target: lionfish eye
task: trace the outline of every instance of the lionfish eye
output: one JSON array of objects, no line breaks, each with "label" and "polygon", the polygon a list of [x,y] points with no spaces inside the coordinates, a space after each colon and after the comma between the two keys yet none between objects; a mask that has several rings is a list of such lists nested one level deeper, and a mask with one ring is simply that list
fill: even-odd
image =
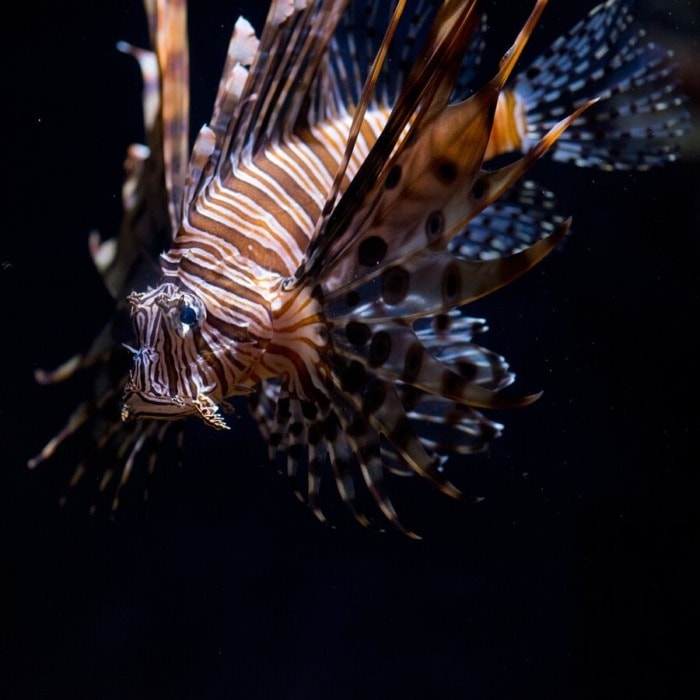
[{"label": "lionfish eye", "polygon": [[197,323],[198,317],[196,309],[191,306],[186,305],[181,309],[180,314],[180,321],[184,324],[190,326]]}]

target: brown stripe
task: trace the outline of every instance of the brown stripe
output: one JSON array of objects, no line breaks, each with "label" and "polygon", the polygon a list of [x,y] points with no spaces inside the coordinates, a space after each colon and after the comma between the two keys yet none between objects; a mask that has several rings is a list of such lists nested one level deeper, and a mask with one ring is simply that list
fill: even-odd
[{"label": "brown stripe", "polygon": [[[239,194],[249,199],[263,212],[274,217],[279,224],[284,237],[291,237],[303,251],[308,241],[308,236],[303,233],[298,225],[285,209],[284,204],[254,185],[234,177],[234,185],[229,188],[235,195]],[[274,236],[274,232],[263,218],[250,218],[250,213],[237,211],[232,204],[225,200],[217,200],[216,204],[238,214],[249,221],[262,232],[261,238]],[[284,247],[284,239],[278,237]],[[207,203],[205,198],[204,204],[205,208]]]},{"label": "brown stripe", "polygon": [[[282,169],[280,165],[267,159],[260,158],[256,163],[260,170],[276,181],[280,187],[284,189],[287,195],[296,208],[301,209],[313,223],[318,217],[321,209],[307,191],[297,183],[293,174]],[[308,237],[312,231],[305,232],[295,223],[294,230],[289,232],[300,249],[304,250],[308,244]],[[296,157],[297,153],[289,154],[304,171],[310,179],[314,180],[311,169],[302,161]],[[320,190],[319,185],[315,182],[316,189]]]},{"label": "brown stripe", "polygon": [[[289,275],[289,268],[285,260],[268,247],[264,245],[258,240],[240,233],[235,229],[204,215],[195,209],[190,215],[190,223],[199,230],[195,235],[216,237],[237,248],[253,261],[271,271],[281,275]],[[191,247],[200,247],[201,239],[193,240],[191,244],[180,234],[175,240],[174,249],[187,249]],[[261,220],[251,221],[251,225],[259,226],[262,234],[266,229],[266,224]]]},{"label": "brown stripe", "polygon": [[[257,293],[251,288],[240,284],[223,274],[210,269],[206,267],[189,257],[183,256],[180,262],[180,269],[185,273],[202,280],[208,285],[224,291],[232,297],[229,301],[233,302],[237,298],[242,298],[250,301],[263,307],[267,306],[266,302],[263,296]],[[199,293],[196,289],[194,293]]]}]

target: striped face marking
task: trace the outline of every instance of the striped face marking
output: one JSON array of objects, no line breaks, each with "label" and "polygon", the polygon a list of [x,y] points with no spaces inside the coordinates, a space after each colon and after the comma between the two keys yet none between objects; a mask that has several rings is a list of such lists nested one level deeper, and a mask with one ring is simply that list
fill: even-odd
[{"label": "striped face marking", "polygon": [[133,352],[133,364],[125,390],[122,414],[124,420],[144,417],[165,420],[170,420],[190,415],[198,415],[210,425],[220,428],[226,428],[217,406],[223,399],[225,377],[219,371],[222,365],[215,358],[208,332],[207,311],[199,296],[180,290],[175,284],[167,283],[145,293],[129,295],[129,300],[132,306],[132,318],[139,345]]}]

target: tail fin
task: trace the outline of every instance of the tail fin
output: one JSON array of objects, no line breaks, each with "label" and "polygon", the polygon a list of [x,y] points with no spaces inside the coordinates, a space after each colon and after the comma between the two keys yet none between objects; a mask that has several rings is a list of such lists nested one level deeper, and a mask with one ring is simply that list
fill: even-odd
[{"label": "tail fin", "polygon": [[671,53],[649,39],[644,30],[634,25],[629,3],[624,0],[609,0],[592,10],[590,14],[559,39],[515,79],[509,91],[503,92],[501,108],[511,111],[511,121],[520,136],[520,149],[526,151],[563,116],[588,100],[599,99],[560,138],[550,153],[554,160],[607,170],[631,169],[644,170],[676,159],[678,148],[675,140],[689,128],[689,116],[683,105],[685,100],[679,88]]}]

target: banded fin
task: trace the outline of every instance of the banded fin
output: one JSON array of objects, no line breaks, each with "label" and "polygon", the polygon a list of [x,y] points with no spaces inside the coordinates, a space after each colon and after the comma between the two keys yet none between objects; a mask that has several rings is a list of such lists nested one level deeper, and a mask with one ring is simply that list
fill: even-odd
[{"label": "banded fin", "polygon": [[352,320],[347,326],[334,330],[333,337],[336,350],[346,356],[351,362],[344,376],[350,385],[364,383],[366,373],[391,382],[400,381],[424,392],[470,406],[486,408],[512,408],[526,405],[535,400],[538,396],[511,397],[488,388],[479,373],[480,367],[465,356],[461,365],[441,360],[427,349],[410,326],[393,321],[384,323],[373,323],[370,327]]},{"label": "banded fin", "polygon": [[524,151],[558,120],[587,100],[598,98],[598,102],[561,137],[550,155],[554,160],[610,170],[638,169],[643,170],[674,160],[677,156],[676,138],[686,132],[690,126],[671,53],[648,39],[644,30],[634,26],[629,1],[609,0],[592,10],[587,19],[578,23],[565,35],[556,40],[551,47],[515,78],[509,92],[514,96],[515,109],[522,110],[521,116],[515,115],[521,143],[512,145]]},{"label": "banded fin", "polygon": [[[227,147],[219,161],[218,169],[221,174],[235,167],[240,160],[250,158],[260,149],[274,140],[288,137],[308,120],[308,97],[316,86],[326,55],[326,51],[342,14],[344,2],[338,0],[322,3],[317,0],[273,0],[261,36],[255,60],[251,66],[235,113],[228,126]],[[289,89],[291,85],[296,85],[295,89]]]},{"label": "banded fin", "polygon": [[[445,480],[441,470],[449,454],[471,454],[484,450],[502,429],[501,425],[487,419],[477,410],[446,398],[427,393],[401,381],[387,381],[370,369],[362,370],[355,361],[335,357],[332,361],[334,372],[330,384],[325,385],[326,397],[318,396],[318,401],[297,401],[296,415],[302,414],[307,426],[291,429],[294,399],[282,392],[279,380],[264,381],[261,393],[250,398],[252,410],[271,446],[273,458],[277,450],[286,450],[298,435],[305,433],[309,448],[306,485],[298,477],[299,462],[290,474],[295,493],[307,501],[318,519],[327,520],[319,503],[320,486],[325,477],[328,458],[338,492],[356,519],[366,527],[371,522],[359,508],[354,473],[359,474],[380,511],[400,527],[393,505],[384,491],[379,459],[383,469],[401,476],[420,474],[453,497],[460,497],[459,491]],[[463,380],[496,392],[509,385],[514,378],[503,358],[475,344],[473,338],[486,330],[485,321],[463,316],[456,310],[442,316],[419,322],[414,333],[426,350],[447,369],[461,376]]]},{"label": "banded fin", "polygon": [[407,408],[407,416],[414,430],[427,450],[443,455],[446,461],[452,455],[469,455],[484,451],[501,433],[503,426],[486,418],[478,411],[471,407],[436,396],[421,393],[418,398],[413,397],[410,409]]},{"label": "banded fin", "polygon": [[514,380],[514,374],[510,372],[508,364],[502,356],[475,343],[474,337],[488,330],[485,320],[466,316],[456,309],[446,314],[440,315],[414,323],[413,327],[417,338],[436,359],[476,384],[492,391],[498,391],[510,385]]},{"label": "banded fin", "polygon": [[[328,387],[335,404],[342,409],[334,411],[345,439],[352,453],[353,471],[359,473],[366,488],[378,509],[385,518],[403,533],[414,539],[419,539],[418,535],[402,526],[395,508],[384,487],[384,467],[381,457],[381,448],[380,433],[375,429],[369,428],[373,418],[366,410],[366,403],[361,412],[358,410],[361,399],[357,396],[348,395],[346,386],[341,379],[334,388]],[[361,512],[354,500],[347,500],[352,512],[361,524],[369,525],[371,521]],[[344,478],[344,484],[347,488],[348,477]],[[370,393],[374,388],[368,387]]]},{"label": "banded fin", "polygon": [[[330,46],[328,71],[334,75],[331,84],[343,94],[341,104],[350,107],[357,105],[363,90],[364,80],[379,50],[395,4],[382,0],[350,0]],[[442,4],[442,0],[421,0],[408,4],[395,28],[395,38],[388,46],[386,60],[381,63],[375,89],[370,103],[373,108],[392,108],[400,94],[406,78],[419,58],[422,48],[421,37],[428,33]],[[481,13],[478,26],[472,35],[455,83],[454,99],[462,99],[473,91],[475,71],[481,62],[486,26],[486,15]]]},{"label": "banded fin", "polygon": [[123,220],[117,237],[102,240],[97,232],[91,233],[88,242],[91,256],[110,295],[121,304],[134,285],[143,285],[155,282],[160,274],[158,255],[170,242],[172,235],[172,224],[169,220],[167,193],[164,184],[163,146],[161,117],[162,107],[158,61],[155,52],[135,47],[125,42],[118,42],[117,47],[119,51],[134,58],[138,63],[143,81],[142,96],[142,110],[146,140],[146,144],[134,143],[128,147],[124,165],[125,178],[122,189]]},{"label": "banded fin", "polygon": [[160,76],[162,147],[165,183],[168,195],[168,208],[171,230],[174,234],[179,228],[189,153],[189,56],[187,34],[187,0],[144,0],[150,29],[151,42],[158,60]]},{"label": "banded fin", "polygon": [[323,437],[327,445],[331,466],[336,487],[341,499],[357,522],[366,528],[370,523],[369,519],[363,514],[359,507],[354,479],[354,474],[356,470],[357,459],[353,450],[347,439],[339,415],[342,405],[341,403],[337,408],[328,410],[323,421]]},{"label": "banded fin", "polygon": [[448,250],[458,257],[467,260],[488,260],[512,255],[531,245],[540,239],[552,235],[565,219],[559,212],[553,193],[532,180],[524,180],[505,192],[498,200],[475,216],[460,234],[453,238],[448,245]]},{"label": "banded fin", "polygon": [[231,133],[229,128],[238,106],[247,81],[249,68],[255,58],[259,45],[259,41],[250,23],[244,17],[239,17],[235,24],[228,48],[224,67],[217,91],[212,116],[209,123],[202,127],[194,143],[187,172],[183,204],[183,216],[189,215],[200,191],[211,179],[220,160],[222,151],[227,149]]},{"label": "banded fin", "polygon": [[[376,201],[376,190],[383,187],[398,155],[423,127],[429,125],[446,107],[465,53],[478,24],[477,0],[464,3],[448,2],[443,5],[436,17],[431,32],[404,84],[382,132],[340,200],[336,203],[332,193],[328,199],[309,245],[305,260],[286,286],[291,288],[317,276],[322,265],[332,264],[343,251],[343,241],[354,240],[356,231],[367,218]],[[358,113],[362,112],[369,104],[359,105]],[[371,99],[371,91],[366,91],[365,100]]]},{"label": "banded fin", "polygon": [[165,186],[165,171],[170,168],[175,188],[184,183],[183,153],[187,148],[187,46],[185,32],[184,0],[165,3],[161,0],[145,0],[153,46],[160,46],[159,58],[164,62],[164,70],[159,70],[156,53],[120,42],[116,48],[138,60],[143,80],[142,104],[146,144],[131,144],[125,163],[126,176],[122,191],[123,220],[117,237],[104,240],[94,231],[89,238],[90,252],[108,291],[117,301],[115,312],[86,351],[75,355],[52,371],[37,370],[35,378],[41,385],[62,382],[83,371],[93,372],[91,395],[73,411],[64,425],[27,464],[33,469],[50,458],[70,439],[82,443],[83,455],[73,472],[68,491],[76,488],[87,471],[99,478],[99,493],[110,500],[113,509],[119,506],[119,493],[138,463],[150,475],[154,470],[160,448],[170,431],[181,441],[181,426],[148,421],[123,424],[120,417],[122,394],[128,373],[130,355],[125,348],[132,344],[132,331],[124,299],[132,289],[155,283],[161,274],[158,257],[171,241],[173,229],[173,200]]},{"label": "banded fin", "polygon": [[120,506],[120,494],[137,466],[145,475],[143,495],[144,499],[148,497],[148,482],[154,471],[168,431],[175,433],[180,444],[182,437],[182,425],[178,424],[173,432],[172,424],[143,421],[124,424],[119,417],[124,381],[112,387],[104,387],[105,367],[100,367],[91,399],[81,402],[58,433],[44,446],[40,452],[28,461],[28,468],[34,469],[51,458],[64,443],[72,439],[81,442],[81,458],[72,471],[66,490],[59,500],[60,505],[65,505],[89,472],[90,478],[98,484],[97,492],[88,494],[93,500],[89,507],[90,515],[98,511],[98,502],[107,504],[113,512]]},{"label": "banded fin", "polygon": [[[471,221],[494,204],[555,141],[589,104],[584,104],[549,130],[535,148],[516,161],[492,172],[482,169],[498,98],[544,6],[540,0],[490,84],[465,101],[450,106],[457,73],[478,23],[475,3],[445,3],[417,64],[403,85],[399,98],[367,159],[336,205],[331,191],[306,260],[286,289],[293,293],[295,285],[309,284],[330,326],[332,343],[322,353],[317,375],[304,386],[314,386],[315,395],[295,396],[301,401],[325,400],[323,435],[341,496],[357,515],[353,469],[358,471],[381,513],[400,528],[394,507],[382,488],[384,469],[400,474],[418,474],[450,497],[461,498],[461,493],[445,476],[443,468],[447,452],[466,454],[483,450],[502,427],[484,418],[477,409],[524,406],[537,399],[538,395],[519,397],[500,392],[514,379],[503,359],[470,341],[479,324],[460,317],[454,309],[511,281],[542,259],[564,236],[570,223],[565,222],[542,241],[533,231],[539,218],[523,219],[524,247],[505,237],[518,253],[492,260],[465,259],[447,249],[453,240],[458,254]],[[367,105],[377,85],[369,81],[359,100]],[[284,379],[280,396],[293,395],[299,389]],[[515,203],[503,219],[519,220]],[[427,317],[435,320],[428,326],[410,322]]]},{"label": "banded fin", "polygon": [[[292,449],[287,461],[287,477],[297,498],[307,501],[314,515],[323,523],[327,520],[319,499],[321,486],[326,470],[330,468],[337,492],[353,517],[366,528],[371,521],[359,510],[354,475],[358,468],[356,455],[344,432],[339,408],[332,408],[327,400],[320,408],[308,400],[302,401],[291,397],[288,388],[283,388],[278,379],[263,381],[260,394],[252,394],[249,399],[250,408],[270,446],[270,458],[274,459],[279,451],[288,451],[294,440],[304,433],[308,444],[308,458],[306,462],[306,478],[304,483],[302,471],[304,466],[300,448]],[[299,407],[304,417],[304,426],[290,430],[291,401]],[[297,440],[296,444],[301,446],[301,441]]]},{"label": "banded fin", "polygon": [[[298,284],[305,278],[316,276],[322,280],[324,292],[335,290],[346,280],[361,279],[371,268],[399,260],[425,245],[427,237],[433,249],[447,243],[467,225],[470,219],[497,199],[546,151],[590,103],[585,104],[553,127],[532,150],[519,160],[496,171],[484,171],[482,166],[498,97],[545,4],[539,1],[512,48],[505,55],[498,73],[487,86],[465,101],[450,106],[445,103],[454,83],[446,77],[434,78],[428,67],[425,74],[419,71],[416,81],[427,81],[427,85],[405,83],[404,101],[426,92],[429,96],[421,114],[412,116],[411,129],[418,131],[414,140],[404,139],[395,145],[399,134],[394,132],[398,125],[403,130],[411,112],[407,105],[402,109],[402,98],[392,112],[382,133],[337,206],[326,219],[326,225],[311,242],[307,258],[297,272],[291,286]],[[468,27],[473,31],[475,24],[469,8],[434,33],[451,35]],[[454,47],[433,52],[429,46],[424,53],[435,62],[434,69],[450,60],[460,65],[462,53]],[[454,68],[447,67],[444,75],[451,76]],[[323,274],[318,270],[323,259]]]},{"label": "banded fin", "polygon": [[[350,161],[354,153],[355,143],[368,109],[382,109],[394,116],[401,111],[399,107],[405,89],[404,84],[429,57],[425,48],[417,45],[417,37],[427,26],[441,26],[443,32],[453,35],[450,43],[458,45],[457,53],[462,52],[461,66],[454,75],[455,57],[449,58],[442,57],[441,78],[431,81],[438,87],[432,97],[424,97],[422,108],[427,112],[420,119],[430,120],[430,114],[438,112],[449,96],[449,85],[459,93],[464,93],[466,81],[472,78],[483,47],[482,37],[485,17],[479,26],[474,2],[462,8],[445,6],[441,9],[438,2],[418,2],[410,14],[406,13],[406,3],[397,2],[392,11],[389,4],[376,1],[368,3],[351,3],[344,16],[343,32],[338,32],[331,63],[338,75],[337,84],[346,86],[345,98],[348,106],[354,106],[353,118],[342,159],[339,164],[321,216],[316,225],[311,241],[317,240],[328,223],[331,213],[337,216],[334,207]],[[357,27],[350,18],[361,4],[366,18],[363,32],[366,36],[364,54],[356,51],[352,29]],[[457,40],[460,31],[464,34],[462,48]],[[337,44],[344,41],[346,46],[337,51]],[[378,26],[385,27],[383,32],[376,31]],[[360,81],[359,75],[366,75],[364,82]],[[344,64],[343,55],[350,56]]]}]

